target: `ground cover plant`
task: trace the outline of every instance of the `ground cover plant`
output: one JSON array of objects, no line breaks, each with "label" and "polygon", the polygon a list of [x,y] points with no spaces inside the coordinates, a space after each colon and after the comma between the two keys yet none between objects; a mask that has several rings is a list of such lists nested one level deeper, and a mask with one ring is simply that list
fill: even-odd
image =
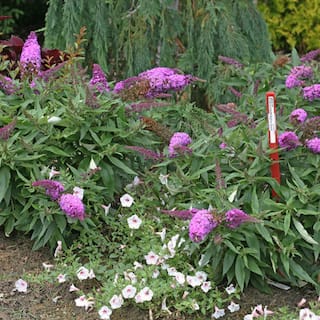
[{"label": "ground cover plant", "polygon": [[[156,67],[119,82],[109,81],[99,65],[93,64],[91,74],[87,72],[81,47],[86,38],[83,28],[66,57],[50,68],[44,68],[36,33],[32,32],[23,44],[18,63],[10,61],[5,53],[1,57],[0,142],[1,154],[0,223],[8,236],[13,230],[24,231],[33,241],[35,250],[47,245],[56,259],[55,264],[43,266],[49,271],[34,279],[17,279],[15,291],[24,292],[28,290],[26,281],[52,281],[57,284],[68,283],[76,295],[75,304],[87,311],[96,311],[101,319],[112,319],[112,311],[132,304],[150,311],[150,318],[177,312],[208,315],[215,319],[237,312],[241,306],[240,295],[248,285],[267,291],[270,280],[296,287],[306,283],[318,290],[319,223],[318,219],[320,186],[318,170],[319,160],[319,121],[317,107],[319,89],[318,50],[300,58],[294,50],[289,57],[274,57],[274,64],[248,64],[221,56],[216,68],[221,77],[216,79],[217,87],[234,94],[232,101],[213,104],[208,112],[196,106],[188,100],[188,90],[202,82],[196,75],[184,74],[181,70],[164,67]],[[281,181],[279,185],[270,175],[270,150],[268,146],[265,95],[267,91],[275,91],[278,104],[278,122]],[[245,318],[274,317],[266,306],[256,306]],[[306,315],[315,319],[310,310],[302,310]]]}]

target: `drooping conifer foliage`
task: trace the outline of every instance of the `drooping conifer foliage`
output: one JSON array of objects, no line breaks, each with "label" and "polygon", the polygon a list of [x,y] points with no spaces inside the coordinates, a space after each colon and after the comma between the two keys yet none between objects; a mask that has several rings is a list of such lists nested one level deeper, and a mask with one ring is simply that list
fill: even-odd
[{"label": "drooping conifer foliage", "polygon": [[162,1],[156,0],[144,1],[110,0],[112,1],[94,0],[89,1],[83,0],[50,0],[46,19],[45,46],[51,48],[58,48],[64,50],[74,42],[74,34],[77,34],[82,26],[86,26],[87,32],[86,58],[88,63],[97,63],[113,77],[117,80],[136,75],[142,71],[157,66],[179,67],[185,72],[193,74],[208,81],[202,85],[210,100],[214,98],[212,94],[218,72],[215,68],[219,54],[248,62],[258,62],[269,61],[271,48],[268,38],[266,25],[252,1],[246,0],[215,1],[201,0],[166,0]]}]

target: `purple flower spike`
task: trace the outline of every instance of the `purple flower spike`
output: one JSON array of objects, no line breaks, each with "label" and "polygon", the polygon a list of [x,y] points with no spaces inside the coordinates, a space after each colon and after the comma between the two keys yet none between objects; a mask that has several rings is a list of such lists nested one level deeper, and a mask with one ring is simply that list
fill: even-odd
[{"label": "purple flower spike", "polygon": [[22,72],[23,74],[27,73],[36,74],[40,73],[41,63],[41,49],[39,43],[38,45],[37,37],[35,32],[30,32],[29,36],[28,37],[23,46],[20,58],[20,62],[22,67]]},{"label": "purple flower spike", "polygon": [[240,209],[235,208],[226,212],[225,217],[226,222],[228,227],[232,229],[234,229],[238,227],[242,224],[246,222],[255,222],[259,221],[255,218],[249,215]]},{"label": "purple flower spike", "polygon": [[300,58],[301,62],[306,63],[304,62],[309,62],[315,59],[319,54],[320,56],[320,49],[316,49],[316,50],[311,51],[306,54]]},{"label": "purple flower spike", "polygon": [[219,55],[221,56],[218,56],[218,59],[221,61],[230,65],[233,65],[238,68],[243,68],[244,65],[238,61],[232,58],[223,56]]},{"label": "purple flower spike", "polygon": [[61,210],[65,212],[67,216],[81,220],[85,219],[85,207],[80,198],[72,194],[64,194],[59,198],[59,203]]},{"label": "purple flower spike", "polygon": [[163,155],[157,153],[152,150],[137,146],[126,146],[126,148],[131,150],[136,151],[145,157],[145,159],[159,160],[163,158]]},{"label": "purple flower spike", "polygon": [[308,86],[303,88],[303,95],[304,99],[311,101],[315,100],[316,99],[320,98],[320,84],[313,84],[315,85]]},{"label": "purple flower spike", "polygon": [[12,79],[6,76],[4,76],[0,75],[0,89],[3,90],[6,95],[10,95],[15,93],[18,89],[16,85],[14,84]]},{"label": "purple flower spike", "polygon": [[195,213],[191,220],[189,224],[189,235],[190,239],[194,242],[199,242],[203,241],[206,236],[215,228],[217,227],[219,223],[215,219],[211,213],[207,210],[200,210],[196,213]]},{"label": "purple flower spike", "polygon": [[107,81],[105,74],[99,64],[93,64],[93,74],[88,86],[94,88],[101,93],[108,92],[110,91],[110,88]]},{"label": "purple flower spike", "polygon": [[281,134],[280,135],[278,141],[279,139],[279,145],[281,148],[285,148],[286,151],[289,151],[294,149],[301,145],[301,144],[298,137],[294,132],[289,131]]},{"label": "purple flower spike", "polygon": [[169,151],[169,156],[171,157],[175,157],[179,153],[187,151],[190,152],[191,150],[190,148],[186,148],[192,141],[192,140],[188,134],[183,132],[177,132],[171,137],[168,149]]},{"label": "purple flower spike", "polygon": [[314,153],[319,154],[320,152],[320,138],[316,137],[308,140],[306,140],[306,145],[308,149]]},{"label": "purple flower spike", "polygon": [[46,180],[39,180],[32,183],[32,186],[37,187],[42,187],[46,189],[46,194],[54,201],[58,200],[60,198],[61,194],[64,190],[64,187],[60,182],[48,179],[44,179]]},{"label": "purple flower spike", "polygon": [[192,218],[198,211],[200,211],[199,209],[193,208],[192,209],[184,210],[161,210],[161,212],[169,215],[173,217],[175,217],[184,220],[188,220]]},{"label": "purple flower spike", "polygon": [[0,128],[0,139],[4,140],[8,140],[15,127],[16,123],[16,120],[15,120],[10,123]]},{"label": "purple flower spike", "polygon": [[304,109],[300,108],[293,110],[290,115],[290,122],[294,124],[299,124],[303,123],[306,119],[308,115],[307,114],[307,113]]}]

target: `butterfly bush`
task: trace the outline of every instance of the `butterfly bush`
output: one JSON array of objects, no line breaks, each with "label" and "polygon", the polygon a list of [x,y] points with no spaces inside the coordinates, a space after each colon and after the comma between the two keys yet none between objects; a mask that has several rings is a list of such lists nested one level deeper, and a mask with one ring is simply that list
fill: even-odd
[{"label": "butterfly bush", "polygon": [[89,87],[93,88],[100,92],[101,93],[109,92],[111,90],[110,89],[106,76],[104,72],[99,64],[93,64],[93,66],[92,77],[89,82]]},{"label": "butterfly bush", "polygon": [[307,140],[306,141],[305,143],[307,148],[312,152],[316,154],[319,154],[320,152],[320,138],[316,137],[315,138]]},{"label": "butterfly bush", "polygon": [[294,149],[301,145],[301,144],[298,137],[295,132],[289,131],[287,132],[285,132],[279,135],[278,142],[279,140],[279,146],[287,151],[293,150]]},{"label": "butterfly bush", "polygon": [[290,73],[287,78],[286,81],[286,86],[287,88],[291,88],[301,86],[304,84],[304,81],[300,79],[311,79],[313,76],[313,71],[311,67],[302,65],[303,66],[297,66],[291,69]]},{"label": "butterfly bush", "polygon": [[257,219],[249,215],[240,209],[235,208],[230,210],[225,213],[225,218],[226,224],[229,228],[233,229],[237,228],[242,224],[246,222],[257,222]]},{"label": "butterfly bush", "polygon": [[76,218],[82,221],[85,217],[85,207],[80,198],[75,195],[71,194],[62,194],[58,202],[61,209],[63,211],[67,214],[66,215],[72,218]]},{"label": "butterfly bush", "polygon": [[189,236],[191,240],[195,242],[199,242],[203,241],[208,234],[215,228],[217,227],[219,223],[218,222],[208,210],[199,210],[199,211],[195,213],[193,217],[191,219],[189,225]]},{"label": "butterfly bush", "polygon": [[55,201],[59,199],[63,191],[65,190],[63,185],[60,182],[48,179],[44,179],[46,180],[39,180],[32,183],[32,186],[37,187],[41,187],[45,188],[46,192],[46,193],[51,199],[51,200]]},{"label": "butterfly bush", "polygon": [[3,90],[6,95],[11,95],[15,93],[18,89],[18,88],[11,78],[9,77],[0,75],[0,89]]},{"label": "butterfly bush", "polygon": [[16,125],[16,120],[13,120],[12,122],[0,128],[0,139],[4,140],[8,140]]},{"label": "butterfly bush", "polygon": [[300,108],[299,108],[292,111],[289,118],[290,118],[290,122],[294,124],[300,124],[304,122],[307,118],[308,114],[307,113],[304,109]]},{"label": "butterfly bush", "polygon": [[320,84],[313,84],[315,85],[308,86],[303,88],[303,95],[304,99],[309,100],[307,101],[312,101],[316,99],[320,98]]},{"label": "butterfly bush", "polygon": [[33,74],[38,74],[40,73],[41,63],[41,49],[37,39],[36,33],[32,31],[29,35],[23,46],[20,58],[20,62],[22,69],[22,74],[30,73]]},{"label": "butterfly bush", "polygon": [[184,132],[177,132],[175,133],[174,133],[170,140],[170,141],[168,149],[169,153],[169,157],[173,157],[177,156],[179,152],[190,151],[191,149],[186,148],[192,141],[192,140],[188,134]]}]

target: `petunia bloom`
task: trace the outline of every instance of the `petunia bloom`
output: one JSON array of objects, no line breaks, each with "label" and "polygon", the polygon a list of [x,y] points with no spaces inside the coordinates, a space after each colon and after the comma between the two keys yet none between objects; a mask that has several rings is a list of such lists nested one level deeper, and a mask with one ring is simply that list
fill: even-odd
[{"label": "petunia bloom", "polygon": [[132,216],[127,219],[128,225],[130,229],[139,229],[140,225],[141,225],[142,221],[137,215],[134,215]]},{"label": "petunia bloom", "polygon": [[16,291],[25,293],[27,292],[28,284],[27,282],[22,279],[18,279],[15,283],[15,289],[13,290],[17,290]]},{"label": "petunia bloom", "polygon": [[136,287],[135,287],[131,285],[127,285],[124,289],[123,287],[122,294],[123,298],[128,299],[134,298],[137,290]]},{"label": "petunia bloom", "polygon": [[287,151],[293,150],[294,149],[301,145],[301,144],[298,137],[295,133],[291,131],[287,131],[279,135],[278,142],[279,140],[279,146]]},{"label": "petunia bloom", "polygon": [[199,210],[192,218],[189,224],[189,235],[190,239],[194,242],[199,242],[203,241],[206,236],[215,228],[218,226],[218,223],[214,218],[211,213],[207,210]]},{"label": "petunia bloom", "polygon": [[112,315],[112,309],[110,309],[110,308],[106,306],[102,306],[99,310],[98,313],[100,317],[100,319],[105,320],[109,320],[111,315]]},{"label": "petunia bloom", "polygon": [[72,218],[76,218],[82,221],[85,217],[85,207],[82,201],[76,196],[72,194],[63,194],[60,198],[58,202],[59,202],[60,209],[66,213],[66,215]]}]

